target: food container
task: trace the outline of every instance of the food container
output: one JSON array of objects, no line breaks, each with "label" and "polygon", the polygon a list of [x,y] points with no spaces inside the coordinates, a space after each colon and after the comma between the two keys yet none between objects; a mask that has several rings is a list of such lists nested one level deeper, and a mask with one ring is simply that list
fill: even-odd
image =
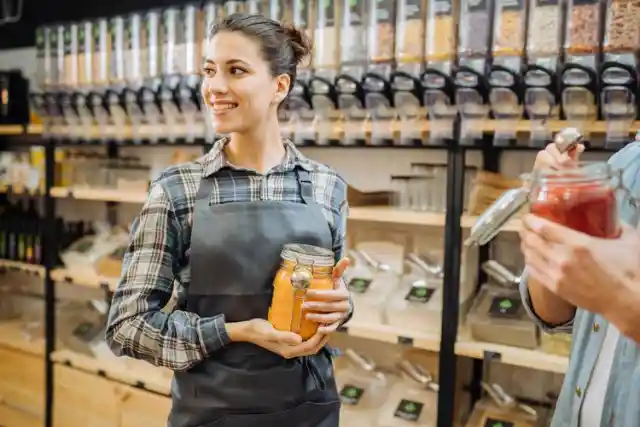
[{"label": "food container", "polygon": [[334,253],[330,250],[314,246],[302,244],[286,244],[281,253],[281,266],[275,277],[272,301],[269,309],[268,320],[276,329],[294,332],[298,334],[305,340],[310,338],[316,333],[318,326],[316,322],[306,319],[302,308],[308,289],[320,289],[329,290],[334,288],[332,274],[334,263]]},{"label": "food container", "polygon": [[542,351],[551,354],[567,357],[571,354],[572,339],[571,334],[563,333],[556,333],[552,334],[544,332],[541,332],[540,338]]},{"label": "food container", "polygon": [[493,57],[522,57],[524,53],[525,45],[526,13],[525,5],[523,0],[497,0],[494,17],[493,52]]},{"label": "food container", "polygon": [[94,83],[100,87],[108,86],[110,76],[112,51],[111,46],[111,34],[109,30],[109,23],[107,19],[100,19],[93,23],[93,45],[94,49],[93,58],[93,73]]},{"label": "food container", "polygon": [[433,380],[431,375],[423,368],[404,359],[398,366],[403,377],[403,381],[397,383],[391,388],[388,398],[380,410],[378,422],[374,426],[381,427],[406,427],[413,426],[430,427],[436,425],[439,386]]},{"label": "food container", "polygon": [[491,40],[490,39],[492,20],[491,18],[492,0],[475,1],[473,0],[462,0],[461,5],[459,41],[458,42],[458,52],[461,57],[468,58],[485,58],[489,53]]},{"label": "food container", "polygon": [[340,50],[338,45],[339,41],[339,21],[337,21],[337,8],[334,0],[328,0],[324,1],[320,1],[316,3],[316,22],[314,39],[315,43],[314,50],[314,65],[316,69],[334,69],[338,66]]},{"label": "food container", "polygon": [[395,48],[395,55],[397,64],[400,68],[404,68],[409,64],[421,64],[423,61],[423,55],[425,51],[425,10],[426,4],[421,0],[398,0]]},{"label": "food container", "polygon": [[427,7],[427,18],[425,32],[426,39],[425,46],[425,59],[427,63],[453,60],[456,52],[456,23],[454,18],[455,14],[454,5],[454,1],[429,0]]},{"label": "food container", "polygon": [[467,317],[472,336],[475,340],[485,342],[532,349],[538,347],[538,328],[529,316],[524,307],[518,290],[514,288],[506,288],[485,284],[481,288]]},{"label": "food container", "polygon": [[537,58],[551,56],[558,56],[562,47],[561,41],[563,26],[562,1],[535,0],[529,1],[529,10],[527,42],[527,56],[531,58]]},{"label": "food container", "polygon": [[589,235],[601,238],[616,238],[620,232],[617,192],[622,192],[622,205],[632,205],[637,216],[636,201],[631,196],[628,190],[621,187],[621,171],[612,169],[610,165],[604,162],[581,162],[574,168],[559,170],[538,170],[533,173],[531,182],[530,207],[532,213]]},{"label": "food container", "polygon": [[117,85],[125,83],[125,21],[123,17],[118,16],[111,19],[110,22],[111,56],[110,81],[112,85]]},{"label": "food container", "polygon": [[538,416],[531,412],[522,410],[515,402],[507,407],[502,407],[492,400],[486,398],[477,402],[474,407],[473,411],[464,427],[538,427]]},{"label": "food container", "polygon": [[340,31],[341,42],[340,45],[340,60],[341,66],[347,67],[366,63],[367,57],[367,1],[363,0],[344,0],[342,6],[342,27]]},{"label": "food container", "polygon": [[394,45],[396,29],[396,0],[380,0],[378,1],[369,1],[369,7],[368,18],[369,22],[368,29],[368,41],[367,46],[369,59],[373,64],[384,63],[390,63],[394,58]]},{"label": "food container", "polygon": [[640,44],[640,1],[636,0],[607,0],[607,13],[605,33],[603,46],[604,52],[633,52]]},{"label": "food container", "polygon": [[347,359],[343,365],[340,360],[336,361],[336,380],[342,405],[340,416],[341,425],[353,427],[370,427],[375,421],[380,407],[387,398],[389,389],[394,382],[395,378],[378,370],[373,362],[364,355],[358,353],[348,347],[341,358]]},{"label": "food container", "polygon": [[51,76],[51,60],[49,43],[50,31],[48,27],[38,27],[36,30],[36,56],[37,60],[36,65],[36,83],[43,89],[50,84]]},{"label": "food container", "polygon": [[567,24],[565,38],[565,49],[569,55],[597,54],[599,49],[599,31],[602,14],[601,3],[597,0],[568,0],[567,5]]}]

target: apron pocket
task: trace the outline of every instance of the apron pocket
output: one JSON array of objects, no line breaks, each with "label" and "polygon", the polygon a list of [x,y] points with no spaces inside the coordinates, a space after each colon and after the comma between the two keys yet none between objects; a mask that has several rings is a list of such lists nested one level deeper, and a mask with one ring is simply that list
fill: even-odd
[{"label": "apron pocket", "polygon": [[228,415],[213,423],[205,425],[201,427],[281,427],[285,426],[290,427],[339,427],[340,400],[324,402],[305,402],[286,410],[278,412],[263,414],[248,414]]}]

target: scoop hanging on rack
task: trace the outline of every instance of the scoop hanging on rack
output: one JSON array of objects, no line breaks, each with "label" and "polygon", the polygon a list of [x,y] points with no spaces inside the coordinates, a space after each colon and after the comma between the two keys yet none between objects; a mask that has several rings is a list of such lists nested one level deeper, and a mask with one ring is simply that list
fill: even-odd
[{"label": "scoop hanging on rack", "polygon": [[[525,184],[522,187],[508,190],[500,197],[479,217],[477,221],[471,229],[469,237],[465,240],[464,245],[468,247],[476,245],[481,246],[486,244],[494,238],[499,232],[502,227],[523,207],[527,204],[531,190],[529,186]],[[554,141],[558,150],[562,153],[569,152],[576,149],[577,146],[585,142],[584,138],[576,128],[565,128],[556,134]]]}]

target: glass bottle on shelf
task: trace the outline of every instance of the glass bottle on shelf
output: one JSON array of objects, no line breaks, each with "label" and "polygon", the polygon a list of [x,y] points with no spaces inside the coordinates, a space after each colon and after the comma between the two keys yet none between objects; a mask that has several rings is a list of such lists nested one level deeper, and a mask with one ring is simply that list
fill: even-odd
[{"label": "glass bottle on shelf", "polygon": [[380,410],[379,417],[376,427],[406,427],[413,426],[430,427],[436,425],[438,394],[439,388],[429,373],[419,365],[404,360],[398,365],[404,381],[397,382],[391,389],[388,398]]},{"label": "glass bottle on shelf", "polygon": [[379,409],[387,397],[389,388],[394,382],[393,376],[378,370],[373,362],[365,356],[347,347],[343,356],[347,362],[343,368],[336,369],[336,379],[342,404],[340,418],[342,424],[354,427],[369,427],[376,420]]}]

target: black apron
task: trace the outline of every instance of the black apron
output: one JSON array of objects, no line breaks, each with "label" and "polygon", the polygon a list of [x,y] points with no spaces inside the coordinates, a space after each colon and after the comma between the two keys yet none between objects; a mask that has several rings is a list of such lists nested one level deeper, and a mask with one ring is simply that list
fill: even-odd
[{"label": "black apron", "polygon": [[[328,223],[320,207],[313,199],[313,189],[308,170],[296,169],[302,203],[270,201],[240,202],[210,206],[209,202],[215,182],[213,177],[203,179],[197,194],[193,219],[190,260],[191,280],[186,296],[186,310],[207,318],[223,313],[228,323],[258,318],[266,319],[273,292],[273,280],[280,265],[280,252],[286,243],[303,243],[331,249],[332,238]],[[338,427],[340,406],[330,353],[326,348],[313,356],[287,360],[276,354],[250,343],[230,343],[188,371],[175,373],[172,385],[172,407],[168,427]]]}]

